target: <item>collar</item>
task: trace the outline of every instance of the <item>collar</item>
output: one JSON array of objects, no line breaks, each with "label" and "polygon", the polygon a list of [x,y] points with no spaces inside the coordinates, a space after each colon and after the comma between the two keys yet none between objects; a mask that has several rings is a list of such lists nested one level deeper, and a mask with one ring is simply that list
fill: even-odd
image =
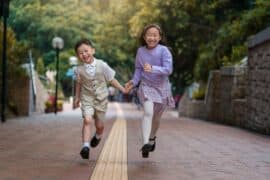
[{"label": "collar", "polygon": [[92,68],[96,67],[96,61],[94,57],[92,64],[91,62],[90,64],[84,63],[84,66],[87,68]]}]

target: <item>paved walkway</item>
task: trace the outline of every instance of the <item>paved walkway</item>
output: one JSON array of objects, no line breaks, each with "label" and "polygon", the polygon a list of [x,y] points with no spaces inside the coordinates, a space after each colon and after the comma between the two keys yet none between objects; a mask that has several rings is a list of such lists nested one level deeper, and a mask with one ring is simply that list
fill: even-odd
[{"label": "paved walkway", "polygon": [[[177,112],[173,111],[168,111],[164,114],[162,123],[158,134],[156,151],[150,154],[149,159],[142,159],[139,150],[141,148],[140,125],[140,120],[142,115],[142,111],[137,110],[136,106],[131,104],[120,104],[122,115],[119,115],[119,109],[116,104],[110,104],[105,123],[106,127],[104,137],[99,146],[90,152],[90,160],[82,160],[79,155],[81,144],[81,119],[79,109],[72,111],[67,106],[67,111],[60,113],[56,115],[52,114],[36,115],[26,118],[8,119],[6,123],[0,125],[0,180],[56,180],[60,179],[69,180],[84,180],[95,179],[92,173],[96,171],[98,164],[105,164],[113,172],[120,172],[119,169],[124,169],[127,173],[126,179],[133,180],[145,180],[149,179],[162,180],[224,180],[255,180],[266,180],[270,179],[270,137],[258,134],[238,128],[221,125],[203,121],[177,117]],[[108,157],[112,156],[116,159],[110,160],[104,160],[103,155],[107,145],[111,150]],[[126,146],[127,158],[128,159],[124,160],[125,148]],[[122,147],[121,153],[116,153],[120,151],[118,147]],[[108,180],[113,179],[111,175]],[[109,138],[114,134],[114,138]],[[115,148],[111,144],[116,144]],[[123,130],[125,126],[127,131]],[[127,145],[123,145],[126,141]],[[121,158],[120,162],[117,158]]]}]

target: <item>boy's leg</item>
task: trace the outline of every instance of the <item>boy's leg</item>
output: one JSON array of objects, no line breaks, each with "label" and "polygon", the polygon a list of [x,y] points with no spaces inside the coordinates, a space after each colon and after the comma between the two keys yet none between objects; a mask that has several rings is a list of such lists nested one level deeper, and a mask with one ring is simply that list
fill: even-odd
[{"label": "boy's leg", "polygon": [[89,157],[89,149],[90,151],[89,146],[90,137],[91,131],[90,133],[91,127],[92,122],[93,124],[93,120],[91,116],[85,116],[84,118],[82,130],[82,138],[83,146],[80,152],[81,157],[84,159],[88,159]]},{"label": "boy's leg", "polygon": [[93,122],[94,121],[92,117],[88,116],[85,116],[84,119],[82,130],[82,139],[83,143],[84,143],[88,142],[89,144],[91,134],[90,130],[91,132],[91,125]]},{"label": "boy's leg", "polygon": [[104,125],[103,120],[105,116],[105,112],[104,112],[99,111],[95,113],[95,123],[96,131],[94,136],[92,137],[91,142],[91,147],[96,147],[99,143],[102,137],[102,136],[104,129]]},{"label": "boy's leg", "polygon": [[94,117],[96,117],[95,120],[96,133],[98,136],[102,136],[104,129],[104,124],[103,120],[105,116],[105,112],[98,112],[95,114],[98,114]]}]

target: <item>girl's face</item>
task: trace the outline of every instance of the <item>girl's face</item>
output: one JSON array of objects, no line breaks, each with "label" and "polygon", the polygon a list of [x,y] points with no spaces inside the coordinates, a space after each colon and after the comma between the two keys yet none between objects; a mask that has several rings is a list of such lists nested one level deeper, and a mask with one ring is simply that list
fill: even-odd
[{"label": "girl's face", "polygon": [[144,39],[147,45],[147,48],[151,49],[157,46],[159,42],[161,39],[161,37],[158,29],[154,27],[150,27],[152,28],[149,28],[146,32],[144,36]]},{"label": "girl's face", "polygon": [[83,62],[88,64],[92,63],[93,59],[93,56],[95,52],[95,49],[91,47],[92,46],[85,44],[80,45],[77,49],[77,55],[79,59]]}]

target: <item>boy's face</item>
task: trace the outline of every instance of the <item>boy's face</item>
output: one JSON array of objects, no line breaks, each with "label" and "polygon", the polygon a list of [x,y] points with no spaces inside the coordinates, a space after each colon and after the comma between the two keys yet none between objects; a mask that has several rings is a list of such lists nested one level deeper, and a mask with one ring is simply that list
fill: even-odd
[{"label": "boy's face", "polygon": [[79,59],[83,62],[89,64],[90,62],[91,64],[93,60],[93,56],[95,53],[95,49],[91,47],[92,46],[85,44],[83,44],[79,46],[77,50],[77,55]]},{"label": "boy's face", "polygon": [[156,47],[156,46],[159,42],[161,39],[161,37],[158,29],[154,27],[152,27],[148,29],[145,34],[144,39],[147,45],[147,47],[151,49],[152,48]]}]

